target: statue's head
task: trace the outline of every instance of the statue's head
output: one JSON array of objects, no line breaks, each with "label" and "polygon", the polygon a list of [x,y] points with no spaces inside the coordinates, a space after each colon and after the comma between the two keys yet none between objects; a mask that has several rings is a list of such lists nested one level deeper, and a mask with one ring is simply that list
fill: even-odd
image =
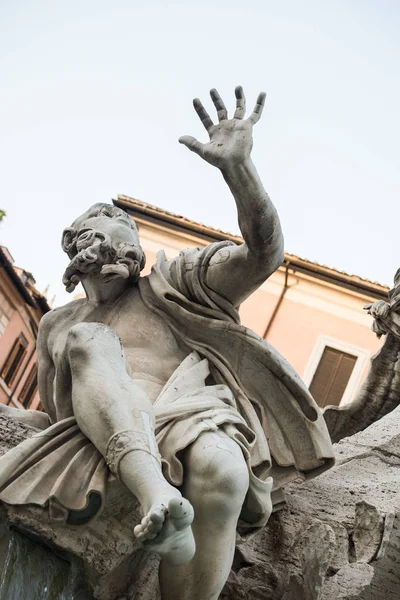
[{"label": "statue's head", "polygon": [[84,279],[88,274],[97,274],[102,280],[106,282],[119,278],[130,278],[136,281],[145,264],[145,256],[139,242],[138,232],[134,222],[125,211],[112,205],[103,203],[97,203],[92,206],[72,223],[71,227],[65,229],[62,236],[62,247],[71,260],[63,276],[63,282],[68,292],[72,292],[78,283]]}]

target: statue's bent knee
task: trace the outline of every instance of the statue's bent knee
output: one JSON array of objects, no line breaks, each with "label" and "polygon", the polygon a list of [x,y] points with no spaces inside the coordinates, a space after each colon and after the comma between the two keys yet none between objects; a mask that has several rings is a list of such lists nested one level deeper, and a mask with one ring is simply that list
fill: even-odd
[{"label": "statue's bent knee", "polygon": [[219,469],[216,469],[217,474],[214,479],[216,483],[216,489],[221,496],[228,498],[232,501],[237,500],[242,504],[244,497],[248,491],[249,485],[249,473],[244,459],[241,463],[226,465],[222,463]]},{"label": "statue's bent knee", "polygon": [[81,355],[89,353],[92,348],[99,348],[105,344],[116,344],[120,347],[121,342],[119,337],[113,329],[108,326],[101,323],[78,323],[71,327],[68,333],[67,340],[67,350],[71,357],[72,356],[77,353]]},{"label": "statue's bent knee", "polygon": [[203,462],[199,460],[197,466],[191,465],[193,470],[198,469],[197,477],[195,479],[199,488],[197,491],[200,501],[214,510],[218,513],[221,511],[228,514],[231,511],[235,513],[242,505],[249,488],[249,472],[245,461],[237,461],[234,457],[232,460],[212,461]]}]

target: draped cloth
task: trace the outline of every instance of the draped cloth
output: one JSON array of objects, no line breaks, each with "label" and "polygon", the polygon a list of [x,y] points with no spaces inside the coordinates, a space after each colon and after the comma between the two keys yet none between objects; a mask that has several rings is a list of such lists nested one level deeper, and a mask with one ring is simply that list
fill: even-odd
[{"label": "draped cloth", "polygon": [[207,286],[207,273],[214,263],[228,260],[230,242],[218,242],[210,245],[203,249],[189,249],[182,251],[176,259],[168,262],[161,251],[149,277],[140,281],[140,292],[145,303],[166,320],[178,338],[191,349],[208,359],[214,381],[226,384],[233,393],[237,409],[255,434],[255,442],[251,449],[250,461],[252,472],[263,480],[269,476],[273,477],[275,490],[297,477],[310,478],[331,467],[334,461],[334,454],[328,431],[321,412],[301,378],[283,356],[265,340],[249,329],[241,325],[237,309],[227,300]]},{"label": "draped cloth", "polygon": [[[66,521],[74,524],[85,523],[104,506],[107,482],[113,476],[109,471],[103,456],[80,430],[74,417],[69,417],[61,420],[43,431],[24,441],[0,458],[0,498],[5,502],[18,505],[33,504],[49,507],[50,519],[57,521]],[[230,437],[238,442],[246,456],[250,456],[250,449],[254,443],[254,434],[236,409],[232,393],[226,385],[204,385],[210,373],[207,359],[203,359],[195,352],[191,352],[170,377],[154,404],[156,436],[165,476],[174,485],[178,487],[183,483],[183,469],[180,452],[197,439],[202,432],[222,430]],[[269,480],[264,483],[269,493],[273,482]]]},{"label": "draped cloth", "polygon": [[[202,432],[221,430],[241,446],[249,471],[250,483],[239,523],[244,532],[265,525],[271,511],[271,490],[277,491],[286,483],[298,477],[308,478],[316,475],[333,465],[333,451],[328,432],[320,411],[301,379],[289,364],[277,351],[258,335],[241,325],[236,307],[207,287],[207,270],[214,261],[222,260],[231,242],[221,242],[199,249],[184,250],[174,261],[167,261],[163,252],[159,253],[151,274],[138,281],[141,296],[146,305],[164,319],[189,351],[187,357],[170,377],[154,404],[156,435],[165,477],[178,488],[183,482],[182,451],[198,438]],[[10,504],[34,504],[48,507],[51,519],[77,524],[86,522],[100,512],[105,503],[107,483],[111,475],[103,457],[80,430],[74,417],[68,417],[55,423],[45,430],[24,441],[0,458],[0,500]]]}]

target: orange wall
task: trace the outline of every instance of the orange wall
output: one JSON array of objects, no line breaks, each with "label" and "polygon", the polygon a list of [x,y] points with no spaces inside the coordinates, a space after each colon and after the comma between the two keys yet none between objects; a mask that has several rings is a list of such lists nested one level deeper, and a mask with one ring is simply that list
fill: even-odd
[{"label": "orange wall", "polygon": [[[309,380],[313,369],[313,363],[318,357],[318,349],[326,337],[332,340],[332,344],[340,344],[344,346],[344,351],[353,352],[360,351],[357,375],[343,400],[350,401],[368,371],[369,359],[378,350],[382,343],[371,331],[372,320],[363,310],[364,305],[375,300],[374,298],[320,281],[310,276],[305,276],[289,270],[288,289],[267,336],[267,340],[282,353],[304,379],[306,375]],[[285,272],[282,266],[265,284],[243,303],[240,309],[242,323],[263,336],[280,296],[285,282]],[[150,272],[151,265],[155,262],[157,250],[165,248],[167,259],[177,255],[181,249],[192,246],[203,246],[207,243],[195,234],[185,235],[166,228],[157,227],[150,224],[141,224],[140,231],[142,245],[148,259],[144,275]]]},{"label": "orange wall", "polygon": [[328,336],[368,350],[372,354],[378,350],[382,343],[367,327],[309,307],[295,303],[289,300],[285,299],[282,304],[267,339],[273,345],[283,354],[301,375],[303,374],[310,356],[316,344],[318,337],[322,335]]}]

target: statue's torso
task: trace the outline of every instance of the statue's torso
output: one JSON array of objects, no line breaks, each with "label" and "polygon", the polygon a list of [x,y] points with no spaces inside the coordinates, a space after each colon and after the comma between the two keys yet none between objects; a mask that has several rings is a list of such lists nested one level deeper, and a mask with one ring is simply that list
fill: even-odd
[{"label": "statue's torso", "polygon": [[[146,392],[153,403],[170,376],[189,352],[177,339],[168,325],[161,317],[149,309],[144,303],[140,295],[138,286],[133,286],[119,300],[111,305],[95,304],[84,300],[72,303],[59,311],[59,318],[55,320],[54,325],[50,333],[48,342],[49,350],[56,368],[56,377],[63,377],[64,366],[67,361],[65,351],[67,335],[73,325],[84,322],[100,322],[110,326],[120,337],[133,378]],[[63,387],[58,385],[56,389],[59,390]]]}]

